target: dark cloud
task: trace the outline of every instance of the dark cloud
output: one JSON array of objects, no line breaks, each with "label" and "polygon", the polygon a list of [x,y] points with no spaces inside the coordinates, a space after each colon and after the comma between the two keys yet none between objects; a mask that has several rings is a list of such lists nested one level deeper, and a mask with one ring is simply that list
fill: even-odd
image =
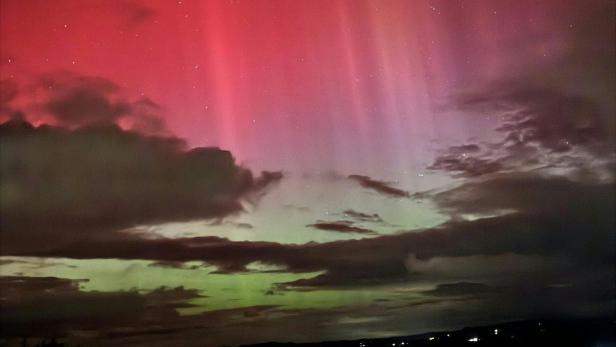
[{"label": "dark cloud", "polygon": [[147,134],[160,134],[164,135],[168,133],[166,123],[164,119],[155,114],[147,113],[133,113],[135,117],[131,120],[129,129]]},{"label": "dark cloud", "polygon": [[471,177],[475,177],[487,174],[498,172],[503,169],[503,165],[499,162],[495,160],[483,159],[465,155],[442,155],[444,156],[437,157],[433,164],[427,168],[431,170],[439,170],[453,172],[459,172],[462,176]]},{"label": "dark cloud", "polygon": [[119,101],[115,102],[110,99],[111,94],[117,90],[117,86],[109,82],[98,79],[80,78],[78,84],[56,92],[45,106],[48,111],[61,123],[79,126],[90,123],[113,122],[131,111],[130,105],[123,101]]},{"label": "dark cloud", "polygon": [[0,334],[4,337],[19,336],[58,337],[65,336],[74,330],[91,331],[97,334],[114,335],[116,331],[129,331],[128,326],[145,325],[147,321],[161,322],[179,319],[176,309],[190,307],[189,300],[201,297],[196,290],[179,287],[173,288],[161,287],[146,293],[131,291],[101,292],[80,290],[79,284],[84,281],[49,277],[31,277],[9,276],[0,278],[3,290],[0,294],[0,307],[3,313],[0,317],[3,329]]},{"label": "dark cloud", "polygon": [[[244,222],[239,222],[227,221],[223,219],[225,218],[217,218],[208,223],[208,225],[215,226],[222,226],[224,225],[240,229],[254,229],[254,227],[252,224]],[[262,174],[267,175],[267,172]]]},{"label": "dark cloud", "polygon": [[[143,340],[142,344],[152,345],[152,336],[169,336],[169,340],[161,339],[158,345],[181,345],[198,337],[207,345],[212,341],[230,341],[226,333],[241,328],[252,342],[281,338],[280,327],[287,329],[283,337],[301,340],[307,323],[322,328],[321,339],[345,333],[344,326],[369,332],[376,320],[380,326],[407,331],[401,321],[418,320],[424,324],[413,329],[428,330],[436,323],[439,327],[474,322],[554,315],[558,317],[608,313],[614,302],[614,249],[613,184],[595,181],[581,182],[559,177],[512,174],[490,179],[474,180],[435,197],[437,204],[451,213],[493,214],[503,209],[512,211],[507,214],[473,220],[456,219],[437,228],[369,239],[300,245],[285,245],[269,242],[235,242],[215,237],[147,240],[135,235],[124,235],[101,242],[85,240],[40,255],[86,258],[158,259],[179,262],[198,259],[214,265],[228,273],[246,271],[246,266],[255,261],[284,267],[286,272],[324,271],[320,276],[277,285],[270,293],[282,293],[286,290],[304,290],[330,288],[384,287],[394,285],[399,288],[416,283],[439,283],[432,289],[415,291],[408,302],[378,302],[368,307],[292,311],[268,306],[211,312],[188,317],[177,316],[172,309],[184,306],[191,293],[170,291],[171,302],[159,299],[149,313],[140,313],[128,323],[110,323],[104,319],[98,320],[97,329],[117,343],[132,343]],[[132,304],[133,312],[143,312],[142,306]],[[160,317],[147,324],[142,317]],[[136,302],[148,303],[147,297],[142,295]],[[567,195],[580,197],[581,201],[563,198]],[[65,285],[58,283],[58,291],[67,290]],[[372,317],[363,324],[361,317]],[[119,295],[118,301],[130,300]],[[70,327],[82,326],[71,322]],[[477,203],[477,208],[467,207]]]},{"label": "dark cloud", "polygon": [[309,212],[312,210],[308,207],[304,206],[298,206],[291,204],[286,204],[282,206],[282,207],[286,209],[291,210],[298,212],[302,212],[304,213]]},{"label": "dark cloud", "polygon": [[363,187],[377,192],[390,197],[403,198],[411,196],[408,192],[394,187],[386,182],[375,180],[367,176],[357,175],[349,175],[348,178],[359,183]]},{"label": "dark cloud", "polygon": [[71,280],[52,277],[30,277],[8,276],[0,276],[0,282],[5,289],[0,294],[2,298],[1,302],[23,301],[25,297],[39,295],[42,293],[53,293],[57,294],[74,292],[79,289],[79,284],[88,280]]},{"label": "dark cloud", "polygon": [[363,234],[376,235],[377,233],[372,230],[354,226],[352,222],[346,221],[338,221],[330,222],[320,221],[313,224],[306,225],[309,227],[321,230],[343,233],[352,233]]},{"label": "dark cloud", "polygon": [[124,16],[126,22],[126,26],[130,28],[143,24],[154,18],[158,15],[157,11],[151,7],[140,1],[124,0],[119,1],[115,4],[120,14]]},{"label": "dark cloud", "polygon": [[449,148],[449,152],[453,154],[460,154],[477,153],[481,151],[481,147],[475,144],[463,144],[465,145],[452,146]]},{"label": "dark cloud", "polygon": [[589,167],[597,160],[614,160],[614,145],[609,114],[603,103],[595,98],[563,91],[557,87],[538,86],[526,81],[504,81],[487,86],[483,89],[457,95],[453,103],[459,109],[473,115],[487,115],[499,117],[501,125],[495,130],[502,134],[502,141],[484,145],[482,149],[477,143],[450,147],[444,153],[437,157],[429,169],[453,172],[468,177],[475,177],[505,171],[518,170],[528,167],[538,166],[553,167],[557,166],[580,167]]},{"label": "dark cloud", "polygon": [[135,318],[135,312],[143,309],[144,301],[137,293],[124,292],[120,293],[80,292],[78,286],[78,281],[49,277],[41,278],[19,277],[0,277],[3,289],[1,294],[0,307],[3,313],[0,317],[2,328],[1,332],[3,336],[45,336],[56,337],[60,334],[65,334],[68,325],[79,323],[81,328],[94,327],[113,321],[120,323]]},{"label": "dark cloud", "polygon": [[[246,343],[281,335],[280,331],[257,328],[275,320],[277,328],[284,325],[284,317],[302,321],[301,311],[284,311],[273,305],[261,305],[211,311],[189,315],[180,315],[176,310],[192,306],[188,301],[202,297],[194,290],[181,287],[171,288],[163,287],[147,292],[133,290],[109,292],[83,291],[78,288],[79,281],[49,277],[0,277],[3,290],[0,294],[1,325],[0,337],[20,343],[22,336],[34,337],[63,338],[71,345],[120,345],[143,346],[181,346],[194,345],[197,340],[200,346],[218,346],[231,342]],[[247,334],[236,334],[238,326]],[[292,330],[299,332],[300,324]]]},{"label": "dark cloud", "polygon": [[[2,338],[20,342],[22,336],[56,338],[65,339],[71,345],[82,343],[86,345],[121,345],[148,346],[193,345],[198,340],[200,346],[219,346],[239,334],[228,334],[242,325],[249,329],[248,336],[242,336],[239,341],[244,342],[254,342],[255,338],[271,336],[271,332],[260,335],[257,330],[250,329],[256,322],[264,323],[283,316],[288,317],[295,314],[278,310],[277,306],[269,305],[251,306],[233,309],[219,310],[184,316],[177,313],[177,309],[192,306],[186,301],[200,297],[195,291],[181,287],[173,288],[162,287],[150,292],[125,291],[109,292],[87,292],[79,290],[74,281],[59,278],[7,277],[0,277],[0,281],[3,285],[2,301],[0,301],[2,330],[0,334]],[[201,335],[197,340],[181,341],[186,334]]]},{"label": "dark cloud", "polygon": [[[147,240],[135,235],[123,235],[117,239],[95,242],[87,239],[37,252],[22,252],[17,254],[55,257],[141,259],[176,261],[200,260],[216,266],[223,273],[243,272],[250,263],[257,262],[281,267],[283,272],[306,272],[323,271],[321,275],[278,285],[280,289],[348,288],[407,283],[434,278],[430,273],[442,268],[442,278],[451,278],[453,272],[463,272],[465,281],[496,277],[500,276],[498,271],[482,271],[485,262],[496,261],[515,274],[515,268],[524,269],[537,266],[543,278],[558,281],[572,281],[599,272],[613,277],[614,248],[613,183],[583,183],[552,177],[533,177],[536,188],[523,188],[517,176],[485,182],[485,188],[469,183],[448,193],[453,197],[447,200],[445,192],[435,200],[453,214],[485,214],[483,218],[468,220],[458,218],[435,228],[365,239],[296,245],[286,245],[270,242],[236,242],[216,237]],[[409,256],[422,262],[439,257],[449,259],[446,265],[438,266],[431,263],[415,263],[409,266]],[[513,254],[532,257],[467,258],[477,256],[496,256],[504,254]],[[463,199],[457,200],[458,191],[469,191]],[[482,200],[494,201],[482,208]],[[510,192],[508,187],[518,187],[518,191]],[[479,201],[474,208],[468,201]],[[566,198],[559,196],[568,192],[572,194]],[[496,213],[507,209],[507,214]],[[547,257],[544,261],[535,257]]]},{"label": "dark cloud", "polygon": [[0,265],[17,264],[22,265],[26,267],[30,270],[38,270],[48,268],[58,267],[69,268],[76,268],[76,265],[73,265],[57,261],[53,261],[49,259],[44,259],[34,258],[30,259],[18,258],[14,258],[10,259],[0,259]]},{"label": "dark cloud", "polygon": [[193,299],[205,297],[199,293],[199,290],[193,289],[187,289],[181,286],[173,288],[162,286],[146,294],[146,299],[150,301],[150,305],[155,306],[158,308],[163,307],[167,307],[172,309],[181,308],[193,307],[193,305],[186,302]]},{"label": "dark cloud", "polygon": [[422,292],[425,294],[432,296],[448,296],[446,297],[455,296],[473,296],[480,295],[493,292],[495,289],[487,285],[481,283],[465,282],[460,282],[456,283],[449,283],[441,284],[437,285],[434,289]]},{"label": "dark cloud", "polygon": [[572,208],[573,200],[583,206],[584,210],[595,208],[600,211],[613,204],[613,184],[609,183],[585,182],[576,182],[564,176],[547,176],[535,174],[519,174],[498,175],[487,179],[476,181],[470,181],[458,187],[434,195],[433,199],[442,210],[455,214],[493,215],[505,211],[527,211],[534,214],[548,214]]},{"label": "dark cloud", "polygon": [[547,318],[584,317],[591,315],[599,316],[613,314],[614,296],[616,292],[613,284],[614,276],[605,273],[596,273],[592,276],[585,276],[584,280],[578,279],[568,283],[551,284],[540,278],[528,278],[517,276],[509,277],[517,279],[517,282],[504,284],[488,285],[480,283],[468,282],[447,283],[438,285],[432,290],[424,291],[424,295],[438,298],[440,304],[447,303],[451,304],[458,300],[474,300],[474,305],[482,305],[482,310],[476,310],[474,314],[481,314],[485,319],[498,320],[507,320],[535,317]]},{"label": "dark cloud", "polygon": [[234,225],[238,228],[245,229],[252,229],[254,228],[252,224],[248,223],[237,223]]},{"label": "dark cloud", "polygon": [[242,201],[250,198],[281,178],[279,173],[265,173],[260,177],[254,177],[251,171],[236,165],[230,152],[214,148],[198,148],[187,150],[184,142],[176,138],[150,137],[123,130],[114,125],[104,125],[69,130],[44,126],[36,128],[24,121],[13,120],[0,125],[0,157],[2,185],[1,200],[3,216],[1,223],[3,252],[8,253],[19,250],[44,248],[65,242],[87,239],[94,241],[114,231],[142,224],[221,217],[243,210]]},{"label": "dark cloud", "polygon": [[[589,167],[598,160],[614,160],[614,141],[616,133],[616,105],[613,96],[616,92],[616,50],[614,46],[606,43],[614,40],[614,4],[609,1],[598,1],[589,6],[576,6],[572,3],[562,7],[560,15],[555,17],[557,21],[565,20],[560,25],[569,26],[570,32],[566,35],[559,52],[555,52],[545,61],[532,60],[488,83],[482,83],[477,87],[468,87],[453,96],[448,106],[466,113],[472,123],[477,116],[488,117],[499,122],[496,131],[502,138],[487,144],[478,143],[451,147],[435,160],[430,168],[473,177],[504,171],[519,171],[532,166]],[[524,36],[516,45],[529,50],[529,38]]]},{"label": "dark cloud", "polygon": [[450,281],[491,280],[514,275],[518,276],[533,277],[545,277],[549,273],[557,273],[562,270],[573,268],[576,262],[560,255],[501,253],[499,254],[459,256],[437,256],[420,260],[413,254],[408,257],[405,264],[409,272],[418,278],[438,282],[444,279]]},{"label": "dark cloud", "polygon": [[458,95],[455,101],[456,106],[461,109],[475,113],[489,113],[502,117],[503,123],[497,130],[505,134],[505,145],[514,146],[536,144],[556,152],[570,151],[573,146],[580,146],[593,150],[610,140],[609,136],[608,124],[599,103],[593,98],[573,94],[553,88],[532,85],[523,81],[512,81],[494,84],[481,91]]},{"label": "dark cloud", "polygon": [[31,91],[40,90],[45,97],[37,106],[52,117],[57,124],[66,127],[74,128],[89,125],[112,123],[122,123],[123,127],[144,133],[154,135],[166,134],[165,120],[161,117],[162,107],[145,96],[134,101],[128,99],[122,92],[121,88],[114,82],[101,77],[80,75],[65,71],[58,72],[45,74],[30,86]]},{"label": "dark cloud", "polygon": [[150,267],[160,267],[164,268],[183,269],[188,269],[192,270],[200,268],[206,266],[204,265],[193,265],[187,266],[187,264],[183,262],[167,261],[155,261],[148,265]]},{"label": "dark cloud", "polygon": [[378,214],[374,213],[375,214],[370,214],[348,209],[343,212],[343,216],[354,219],[354,220],[362,222],[382,223],[386,223],[385,222]]},{"label": "dark cloud", "polygon": [[614,160],[613,134],[610,128],[611,121],[601,103],[593,98],[562,91],[555,87],[538,86],[520,81],[507,81],[494,84],[480,90],[457,95],[454,102],[455,107],[474,115],[490,115],[500,118],[501,125],[495,130],[502,134],[502,141],[484,145],[483,148],[476,144],[449,147],[444,153],[437,157],[429,169],[453,172],[468,177],[476,177],[503,171],[519,170],[525,167],[540,166],[552,167],[557,166],[591,166],[595,159],[606,160]]},{"label": "dark cloud", "polygon": [[130,116],[124,120],[128,123],[127,125],[130,129],[147,134],[167,134],[165,119],[160,116],[164,108],[146,97],[144,97],[132,103],[131,108],[132,108]]}]

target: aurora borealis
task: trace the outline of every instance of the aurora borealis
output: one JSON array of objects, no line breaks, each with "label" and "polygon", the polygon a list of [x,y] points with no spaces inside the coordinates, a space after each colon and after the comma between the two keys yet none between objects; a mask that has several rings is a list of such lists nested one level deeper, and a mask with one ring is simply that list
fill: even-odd
[{"label": "aurora borealis", "polygon": [[19,345],[21,337],[57,337],[86,346],[214,346],[271,341],[313,341],[391,336],[520,319],[611,316],[615,311],[614,231],[615,115],[616,55],[614,45],[616,4],[607,0],[580,1],[224,0],[87,0],[0,0],[0,279],[1,339]]}]

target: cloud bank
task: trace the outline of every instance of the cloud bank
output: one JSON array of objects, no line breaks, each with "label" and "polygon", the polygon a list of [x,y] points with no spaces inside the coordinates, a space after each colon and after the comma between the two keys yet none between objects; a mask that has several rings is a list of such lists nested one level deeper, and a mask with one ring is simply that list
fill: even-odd
[{"label": "cloud bank", "polygon": [[2,188],[0,199],[3,215],[2,222],[2,249],[4,254],[54,247],[65,242],[93,241],[103,239],[122,229],[143,224],[220,217],[243,211],[242,201],[263,190],[281,178],[281,174],[266,172],[256,178],[251,171],[237,165],[230,152],[215,148],[200,148],[188,149],[181,139],[170,137],[155,137],[124,130],[113,124],[94,125],[73,130],[46,126],[35,127],[21,119],[14,119],[0,125],[0,144]]}]

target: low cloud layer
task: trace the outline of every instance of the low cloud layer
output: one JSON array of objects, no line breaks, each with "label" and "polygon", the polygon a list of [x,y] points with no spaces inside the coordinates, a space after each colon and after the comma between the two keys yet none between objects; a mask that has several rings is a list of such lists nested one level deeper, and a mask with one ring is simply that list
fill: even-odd
[{"label": "low cloud layer", "polygon": [[143,224],[220,217],[243,211],[242,200],[264,189],[281,178],[280,173],[266,173],[256,178],[249,170],[236,165],[230,152],[215,148],[186,149],[184,142],[176,138],[151,137],[123,130],[112,124],[85,127],[74,130],[44,126],[36,128],[21,119],[14,119],[0,126],[1,175],[2,179],[2,253],[25,252],[47,248],[54,248],[59,244],[84,240],[95,242],[121,229]]},{"label": "low cloud layer", "polygon": [[[218,274],[230,275],[249,271],[250,263],[259,263],[279,269],[267,271],[297,273],[322,272],[316,276],[274,284],[273,290],[281,294],[287,291],[369,289],[433,284],[434,288],[421,291],[422,300],[407,303],[405,307],[420,307],[441,304],[453,305],[461,300],[483,300],[495,312],[506,313],[495,305],[501,301],[518,304],[509,313],[524,309],[531,313],[568,314],[596,313],[613,303],[614,221],[613,179],[547,174],[543,172],[496,173],[464,181],[461,185],[427,196],[452,220],[438,227],[364,239],[296,245],[271,242],[232,241],[219,237],[152,238],[145,234],[118,232],[134,225],[195,218],[218,217],[241,211],[241,201],[279,179],[280,174],[266,173],[255,179],[249,171],[235,165],[230,153],[216,149],[186,150],[178,139],[143,136],[111,126],[95,126],[73,130],[45,127],[36,128],[22,121],[14,120],[2,126],[2,175],[10,180],[3,180],[3,255],[13,255],[86,259],[143,259],[180,266],[183,262],[197,260],[216,266]],[[310,227],[337,232],[366,233],[356,223],[379,223],[383,220],[377,215],[349,210],[345,212],[350,221],[317,222]],[[52,199],[50,189],[62,190],[68,201]],[[113,193],[117,186],[123,187],[121,198]],[[558,306],[565,297],[571,303],[565,307]],[[525,295],[534,299],[525,303]]]},{"label": "low cloud layer", "polygon": [[[279,266],[286,272],[305,272],[324,271],[316,277],[280,284],[283,289],[349,288],[405,283],[437,277],[426,276],[420,268],[409,267],[409,256],[424,261],[438,257],[448,257],[454,264],[457,257],[494,256],[505,254],[515,254],[542,258],[555,259],[553,267],[545,266],[546,271],[561,275],[574,268],[573,272],[563,278],[577,282],[580,273],[611,272],[605,265],[613,263],[614,219],[612,212],[614,205],[613,183],[584,184],[560,178],[546,177],[527,177],[545,189],[519,190],[520,199],[506,199],[508,186],[513,186],[520,178],[516,176],[485,181],[477,188],[473,188],[474,182],[439,195],[436,201],[453,214],[485,214],[485,217],[473,220],[455,219],[436,228],[359,240],[339,241],[320,244],[286,245],[270,242],[235,242],[216,237],[204,237],[150,240],[134,235],[124,235],[114,240],[98,241],[84,240],[63,246],[57,245],[45,251],[14,253],[24,255],[83,258],[145,259],[176,262],[199,260],[215,265],[224,273],[244,272],[250,263],[255,262]],[[572,199],[562,199],[547,209],[535,208],[541,204],[545,205],[551,194],[557,194],[564,184],[584,200],[582,206]],[[479,277],[492,275],[481,270],[481,263],[468,260],[466,272],[471,279],[474,272]],[[470,211],[466,200],[495,201],[482,209],[480,203]],[[501,258],[521,266],[529,262],[526,257]],[[463,200],[457,200],[458,192],[468,190],[468,195]],[[511,211],[503,215],[495,212],[502,210]],[[441,278],[452,278],[446,272]]]},{"label": "low cloud layer", "polygon": [[410,196],[409,192],[394,187],[389,183],[373,179],[367,176],[357,175],[349,175],[348,178],[359,183],[363,187],[374,191],[389,197],[400,198],[405,198]]},{"label": "low cloud layer", "polygon": [[361,234],[376,235],[377,233],[371,230],[355,226],[354,226],[352,222],[346,221],[336,221],[330,222],[324,221],[320,221],[313,224],[306,225],[309,227],[321,230],[343,233],[352,233]]},{"label": "low cloud layer", "polygon": [[370,214],[349,209],[345,210],[342,214],[344,217],[351,218],[355,220],[360,222],[381,223],[386,223],[382,218],[382,217],[375,213],[371,214]]}]

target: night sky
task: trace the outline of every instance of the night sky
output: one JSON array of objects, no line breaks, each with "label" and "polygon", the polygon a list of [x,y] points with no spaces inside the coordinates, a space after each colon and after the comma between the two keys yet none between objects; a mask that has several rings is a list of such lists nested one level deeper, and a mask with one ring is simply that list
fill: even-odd
[{"label": "night sky", "polygon": [[229,0],[175,1],[113,0],[0,0],[0,303],[1,338],[54,336],[89,345],[140,346],[213,346],[270,341],[312,341],[392,336],[521,319],[603,316],[616,313],[614,196],[616,119],[616,2],[607,0],[575,1]]}]

